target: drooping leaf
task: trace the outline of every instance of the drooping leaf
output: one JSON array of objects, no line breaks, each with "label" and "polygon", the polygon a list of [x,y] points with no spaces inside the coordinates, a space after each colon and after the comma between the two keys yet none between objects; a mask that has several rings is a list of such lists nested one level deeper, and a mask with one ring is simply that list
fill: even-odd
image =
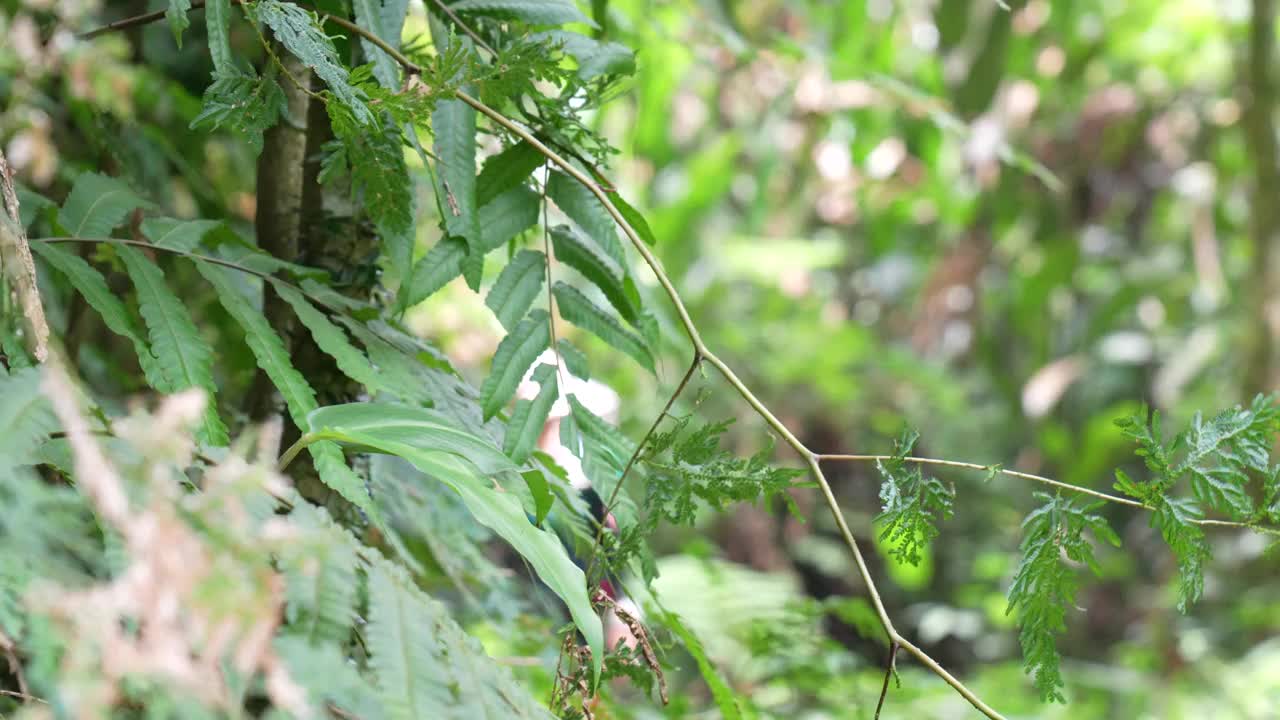
[{"label": "drooping leaf", "polygon": [[205,14],[209,51],[214,67],[214,77],[229,75],[236,72],[229,39],[229,30],[231,18],[231,5],[230,0],[207,0],[204,10]]},{"label": "drooping leaf", "polygon": [[550,340],[549,317],[545,311],[535,309],[511,331],[498,346],[492,361],[490,372],[481,387],[481,404],[485,420],[494,416],[511,398],[524,375],[541,353],[548,348]]},{"label": "drooping leaf", "polygon": [[356,445],[358,449],[376,448],[388,441],[426,451],[453,453],[466,459],[482,473],[489,474],[516,469],[515,465],[490,441],[460,428],[436,410],[389,403],[348,403],[320,408],[311,413],[309,421],[313,435]]},{"label": "drooping leaf", "polygon": [[531,400],[523,399],[518,401],[509,421],[504,442],[504,452],[516,464],[523,464],[528,458],[545,426],[548,415],[559,394],[554,365],[542,364],[535,369],[531,378],[541,386],[537,396]]},{"label": "drooping leaf", "polygon": [[[398,49],[408,4],[407,0],[352,0],[357,24],[366,29],[394,48]],[[366,38],[361,38],[361,44],[365,54],[374,64],[373,73],[384,88],[394,91],[400,89],[400,65],[389,55]]]},{"label": "drooping leaf", "polygon": [[136,194],[130,187],[120,180],[95,173],[83,173],[77,177],[71,191],[58,215],[58,222],[70,236],[94,238],[107,237],[113,229],[123,223],[128,214],[137,208],[147,206],[147,202]]},{"label": "drooping leaf", "polygon": [[476,110],[459,100],[439,101],[432,116],[432,128],[435,138],[435,152],[438,159],[437,168],[440,185],[438,192],[445,217],[444,222],[449,235],[465,239],[473,252],[481,241],[476,190]]},{"label": "drooping leaf", "polygon": [[116,250],[123,262],[137,292],[139,310],[147,327],[150,344],[164,386],[156,388],[164,393],[174,393],[190,387],[199,387],[208,393],[208,407],[199,434],[204,443],[219,446],[228,442],[227,429],[218,416],[214,399],[216,388],[212,375],[212,349],[202,337],[186,308],[166,285],[162,271],[139,251],[129,246],[117,246]]},{"label": "drooping leaf", "polygon": [[1164,497],[1157,502],[1151,525],[1159,529],[1163,538],[1177,559],[1179,568],[1179,589],[1178,610],[1184,613],[1202,596],[1204,584],[1204,565],[1212,556],[1211,550],[1203,531],[1195,522],[1204,516],[1199,508],[1190,500]]},{"label": "drooping leaf", "polygon": [[561,45],[566,53],[574,58],[578,64],[577,77],[584,82],[603,75],[632,75],[635,70],[635,55],[629,48],[617,42],[602,42],[578,33],[561,30],[550,30],[533,34],[531,40],[538,42],[548,42]]},{"label": "drooping leaf", "polygon": [[625,255],[617,237],[613,219],[598,198],[593,195],[588,189],[568,175],[558,171],[552,171],[549,176],[547,187],[547,194],[569,218],[620,267],[626,264]]},{"label": "drooping leaf", "polygon": [[467,243],[459,238],[447,237],[442,239],[415,263],[411,274],[405,287],[402,287],[398,300],[400,307],[405,308],[413,306],[429,297],[461,274],[463,262],[467,255]]},{"label": "drooping leaf", "polygon": [[557,226],[550,230],[556,260],[565,264],[577,271],[598,288],[618,313],[628,321],[634,323],[638,321],[638,309],[633,303],[624,288],[624,280],[622,272],[612,261],[586,242],[572,229],[566,226]]},{"label": "drooping leaf", "polygon": [[546,259],[544,254],[538,251],[523,249],[518,252],[507,265],[489,291],[485,303],[492,310],[499,321],[508,331],[512,330],[524,316],[542,290],[546,272]]},{"label": "drooping leaf", "polygon": [[1024,663],[1044,701],[1066,702],[1061,690],[1064,686],[1055,637],[1066,630],[1066,610],[1074,606],[1078,585],[1075,569],[1065,559],[1088,566],[1096,574],[1100,571],[1085,532],[1089,530],[1116,545],[1120,542],[1105,519],[1093,512],[1097,505],[1036,493],[1044,504],[1028,515],[1023,524],[1022,558],[1008,592],[1007,613],[1018,610]]},{"label": "drooping leaf", "polygon": [[539,195],[524,185],[518,185],[492,199],[479,209],[480,231],[480,251],[486,253],[500,247],[514,237],[538,223]]},{"label": "drooping leaf", "polygon": [[314,71],[333,93],[336,98],[349,110],[360,124],[370,124],[375,118],[366,105],[362,92],[351,86],[348,72],[340,60],[332,42],[320,26],[312,13],[294,4],[275,0],[263,0],[254,5],[254,13],[259,21],[271,28],[275,36],[286,49]]},{"label": "drooping leaf", "polygon": [[[220,302],[245,333],[245,339],[258,364],[281,394],[291,417],[298,428],[306,433],[310,428],[307,416],[317,407],[314,390],[292,364],[283,342],[271,327],[265,315],[251,305],[228,275],[229,270],[204,263],[197,263],[198,270],[214,286]],[[377,521],[378,516],[363,482],[348,467],[339,448],[333,443],[318,442],[307,446],[321,481]]]},{"label": "drooping leaf", "polygon": [[451,10],[461,15],[477,15],[498,18],[517,19],[531,24],[546,25],[560,25],[568,23],[582,23],[594,27],[594,22],[580,11],[572,0],[462,0],[450,5]]},{"label": "drooping leaf", "polygon": [[176,43],[180,48],[182,44],[182,34],[190,24],[187,14],[191,7],[191,0],[169,0],[165,15]]},{"label": "drooping leaf", "polygon": [[630,356],[651,373],[655,373],[655,365],[651,352],[643,339],[624,327],[616,318],[606,312],[575,288],[557,280],[553,288],[553,293],[561,316],[567,321],[595,335],[616,349]]},{"label": "drooping leaf", "polygon": [[35,242],[31,246],[33,251],[65,276],[86,301],[103,319],[104,323],[109,329],[131,341],[148,385],[163,392],[169,386],[147,342],[138,328],[136,322],[125,306],[109,288],[103,275],[78,256],[49,243]]},{"label": "drooping leaf", "polygon": [[26,368],[12,371],[8,376],[0,376],[0,471],[22,464],[31,464],[34,460],[33,453],[59,425],[41,389],[41,372],[36,368]]},{"label": "drooping leaf", "polygon": [[557,349],[563,364],[572,375],[584,380],[590,379],[589,366],[585,355],[566,339],[560,338],[557,342]]},{"label": "drooping leaf", "polygon": [[376,392],[383,384],[378,372],[363,353],[352,345],[343,330],[317,309],[297,289],[276,280],[273,285],[277,293],[290,305],[301,322],[307,327],[318,347],[335,360],[338,367],[344,374],[363,385],[371,392]]},{"label": "drooping leaf", "polygon": [[906,459],[919,436],[915,430],[904,430],[896,445],[893,458],[876,464],[882,479],[880,494],[882,511],[874,520],[881,528],[880,538],[891,543],[890,553],[901,561],[916,566],[920,560],[920,549],[930,544],[938,535],[937,521],[951,516],[954,491],[935,478],[923,476],[919,465],[906,463]]},{"label": "drooping leaf", "polygon": [[656,245],[656,239],[651,229],[643,215],[624,200],[620,194],[615,191],[607,194],[611,202],[646,244],[652,247]]},{"label": "drooping leaf", "polygon": [[484,163],[476,182],[476,191],[477,203],[482,207],[502,194],[519,186],[544,162],[544,158],[540,152],[526,141],[521,141],[488,158]]}]

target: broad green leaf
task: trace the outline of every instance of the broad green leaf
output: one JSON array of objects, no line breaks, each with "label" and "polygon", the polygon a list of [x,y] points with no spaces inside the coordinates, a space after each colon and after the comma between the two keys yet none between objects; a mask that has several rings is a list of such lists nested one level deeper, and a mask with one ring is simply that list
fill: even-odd
[{"label": "broad green leaf", "polygon": [[546,25],[560,25],[568,23],[581,23],[594,27],[594,22],[580,11],[572,0],[462,0],[449,6],[453,11],[462,15],[479,15],[491,17],[517,19],[531,24]]},{"label": "broad green leaf", "polygon": [[620,194],[615,191],[607,194],[614,206],[645,243],[651,247],[656,245],[656,239],[651,229],[643,215],[624,200]]},{"label": "broad green leaf", "polygon": [[[537,395],[533,400],[522,399],[518,401],[509,421],[504,441],[504,452],[516,464],[522,464],[527,460],[544,428],[549,412],[559,395],[555,365],[541,364],[533,371],[532,380],[541,386]],[[539,514],[539,525],[544,514]]]},{"label": "broad green leaf", "polygon": [[467,255],[467,243],[460,238],[446,237],[437,242],[414,266],[406,286],[401,289],[398,300],[399,306],[405,308],[415,305],[429,297],[461,274],[463,261]]},{"label": "broad green leaf", "polygon": [[191,23],[187,15],[191,7],[191,0],[169,0],[165,15],[178,48],[182,46],[182,34]]},{"label": "broad green leaf", "polygon": [[511,331],[498,346],[492,361],[490,372],[481,387],[481,404],[485,420],[492,417],[506,405],[526,372],[541,353],[548,348],[550,340],[549,315],[543,310],[534,310]]},{"label": "broad green leaf", "polygon": [[513,329],[532,305],[543,287],[546,271],[546,259],[544,254],[538,251],[523,249],[517,253],[504,269],[489,291],[485,302],[508,332]]},{"label": "broad green leaf", "polygon": [[95,173],[84,173],[76,178],[71,191],[59,213],[58,222],[70,236],[95,238],[108,236],[113,229],[122,223],[130,212],[149,204],[122,181]]},{"label": "broad green leaf", "polygon": [[617,319],[599,307],[577,289],[558,280],[552,289],[561,316],[567,321],[594,334],[616,349],[630,356],[651,372],[655,372],[655,365],[651,352],[643,339],[625,328]]},{"label": "broad green leaf", "polygon": [[[279,391],[295,424],[304,432],[309,431],[308,416],[316,408],[315,393],[305,378],[293,367],[283,341],[271,327],[265,315],[245,298],[230,277],[229,270],[204,263],[196,263],[198,270],[214,286],[221,304],[245,332],[246,341],[258,364]],[[376,510],[362,481],[347,466],[340,449],[333,443],[316,442],[308,446],[321,481],[378,522]]]},{"label": "broad green leaf", "polygon": [[162,271],[139,251],[129,246],[117,246],[116,250],[123,262],[137,292],[139,310],[147,327],[150,344],[164,386],[156,388],[164,393],[172,393],[192,387],[203,388],[208,394],[208,407],[199,434],[202,442],[220,447],[228,442],[227,429],[218,416],[214,399],[217,390],[212,375],[212,350],[200,334],[185,306],[166,285]]},{"label": "broad green leaf", "polygon": [[558,226],[550,230],[556,260],[576,270],[600,290],[622,317],[633,323],[638,322],[638,309],[632,302],[625,289],[622,271],[608,258],[578,236],[574,230],[566,226]]},{"label": "broad green leaf", "polygon": [[229,30],[231,19],[231,5],[230,0],[207,0],[204,10],[210,55],[213,63],[215,76],[230,74],[236,71],[229,39]]},{"label": "broad green leaf", "polygon": [[382,452],[403,457],[421,471],[452,488],[477,520],[500,536],[530,564],[540,579],[565,602],[575,623],[591,648],[594,674],[598,677],[604,653],[602,625],[589,600],[585,576],[569,557],[563,545],[555,535],[539,528],[530,523],[519,500],[512,494],[493,489],[488,481],[476,474],[474,467],[457,455],[440,451],[424,450],[392,441],[384,441],[375,446]]},{"label": "broad green leaf", "polygon": [[318,347],[335,360],[336,365],[344,374],[363,385],[371,392],[377,392],[383,384],[377,372],[364,353],[353,346],[342,329],[336,325],[323,313],[318,310],[295,288],[282,282],[274,281],[273,286],[276,292],[290,305],[301,322],[307,327]]},{"label": "broad green leaf", "polygon": [[65,276],[86,301],[101,317],[108,328],[132,342],[148,385],[163,392],[168,385],[147,342],[138,328],[135,320],[123,303],[110,289],[101,273],[80,257],[50,243],[32,242],[32,250]]},{"label": "broad green leaf", "polygon": [[[407,0],[352,0],[357,24],[369,31],[394,48],[398,49],[408,4]],[[361,38],[361,45],[366,55],[373,63],[373,73],[383,87],[389,90],[395,91],[400,89],[400,66],[390,55],[365,38]]]},{"label": "broad green leaf", "polygon": [[23,229],[28,229],[38,216],[42,215],[45,209],[54,205],[53,201],[43,195],[32,190],[19,181],[14,183],[19,203],[19,223]]},{"label": "broad green leaf", "polygon": [[551,715],[508,670],[488,656],[479,643],[451,618],[446,606],[424,594],[403,569],[379,557],[369,567],[369,621],[366,633],[370,664],[376,675],[387,720],[421,720],[425,718],[493,720],[553,720]]},{"label": "broad green leaf", "polygon": [[255,4],[255,12],[258,19],[272,30],[276,38],[295,56],[314,71],[344,106],[350,109],[357,121],[362,124],[368,124],[374,120],[374,116],[365,104],[362,92],[350,85],[348,72],[340,60],[332,42],[319,25],[312,13],[294,4],[275,0],[263,0]]},{"label": "broad green leaf", "polygon": [[0,470],[23,464],[34,462],[33,453],[59,425],[41,389],[41,372],[36,368],[26,368],[12,371],[8,376],[0,376]]},{"label": "broad green leaf", "polygon": [[440,205],[443,209],[445,226],[450,236],[464,238],[473,253],[481,241],[476,190],[476,110],[459,100],[446,100],[437,103],[432,119],[439,183]]},{"label": "broad green leaf", "polygon": [[310,414],[309,421],[312,433],[318,437],[356,444],[357,449],[377,448],[382,443],[388,441],[426,451],[449,452],[465,458],[486,475],[516,469],[515,465],[489,440],[462,429],[440,413],[430,409],[390,403],[348,403],[320,408]]},{"label": "broad green leaf", "polygon": [[544,160],[543,155],[525,140],[504,149],[501,153],[487,158],[476,181],[476,191],[477,203],[482,207],[500,195],[521,185]]},{"label": "broad green leaf", "polygon": [[535,509],[534,523],[541,527],[554,504],[555,498],[542,468],[538,468],[521,473],[534,503]]},{"label": "broad green leaf", "polygon": [[588,189],[568,175],[558,171],[552,171],[547,184],[547,194],[571,220],[619,266],[625,267],[626,263],[625,255],[617,237],[614,220],[597,197]]},{"label": "broad green leaf", "polygon": [[142,221],[141,226],[142,232],[154,245],[188,252],[196,250],[205,235],[221,224],[218,220],[180,220],[172,218],[147,218]]}]

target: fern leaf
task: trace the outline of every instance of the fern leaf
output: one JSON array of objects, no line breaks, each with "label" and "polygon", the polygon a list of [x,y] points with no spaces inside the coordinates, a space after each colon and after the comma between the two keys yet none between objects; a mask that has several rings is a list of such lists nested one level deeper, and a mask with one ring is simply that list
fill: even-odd
[{"label": "fern leaf", "polygon": [[559,394],[554,365],[542,364],[532,373],[532,380],[541,386],[535,399],[518,401],[509,421],[504,443],[504,452],[517,464],[523,464],[528,458],[545,426],[548,415]]},{"label": "fern leaf", "polygon": [[190,123],[191,130],[202,127],[216,128],[224,125],[243,137],[255,155],[261,152],[264,132],[275,124],[287,111],[287,102],[282,90],[274,78],[236,71],[215,74],[213,83],[205,90],[202,100],[202,110]]},{"label": "fern leaf", "polygon": [[604,311],[578,290],[558,280],[552,289],[561,316],[567,321],[594,334],[616,349],[630,356],[651,373],[655,373],[655,365],[651,352],[643,339],[622,326],[618,320]]},{"label": "fern leaf", "polygon": [[358,587],[356,573],[357,553],[355,543],[346,530],[334,523],[323,509],[303,503],[290,516],[311,532],[303,541],[289,547],[279,560],[285,570],[290,632],[317,647],[333,643],[344,644],[355,622],[355,604]]},{"label": "fern leaf", "polygon": [[[279,391],[296,426],[304,432],[310,429],[308,415],[317,408],[314,391],[303,376],[292,365],[283,342],[271,327],[264,315],[243,296],[224,268],[197,262],[198,271],[214,286],[220,302],[245,333],[245,339],[259,365]],[[377,520],[378,516],[363,482],[347,466],[341,451],[335,443],[321,441],[307,446],[321,480],[345,499]]]},{"label": "fern leaf", "polygon": [[446,237],[437,242],[414,266],[406,287],[402,288],[398,300],[400,307],[405,308],[415,305],[429,297],[461,274],[463,261],[467,255],[467,243],[460,238]]},{"label": "fern leaf", "polygon": [[254,13],[259,21],[271,28],[276,38],[295,56],[314,71],[333,93],[343,106],[349,109],[360,124],[369,124],[375,118],[364,102],[363,93],[350,85],[348,72],[339,59],[333,43],[321,28],[313,14],[296,5],[276,0],[263,0],[254,6]]},{"label": "fern leaf", "polygon": [[622,198],[620,194],[615,191],[607,194],[614,206],[645,243],[651,247],[656,245],[656,239],[653,232],[644,216]]},{"label": "fern leaf", "polygon": [[58,422],[41,390],[40,371],[34,367],[12,371],[8,376],[0,376],[0,426],[0,470],[33,462],[32,453],[58,426]]},{"label": "fern leaf", "polygon": [[122,181],[95,173],[84,173],[76,178],[71,191],[58,215],[58,222],[71,237],[107,237],[113,229],[122,223],[132,210],[149,205]]},{"label": "fern leaf", "polygon": [[527,311],[542,290],[546,267],[546,259],[542,252],[524,249],[520,251],[507,265],[489,291],[485,301],[502,325],[509,331],[514,328]]},{"label": "fern leaf", "polygon": [[917,565],[920,560],[920,549],[927,546],[939,533],[936,524],[939,519],[951,516],[954,491],[935,478],[924,476],[918,465],[908,465],[905,460],[919,436],[914,430],[904,430],[896,445],[893,458],[876,464],[883,481],[879,492],[883,510],[874,520],[883,527],[880,538],[891,543],[890,554],[911,565]]},{"label": "fern leaf", "polygon": [[509,401],[525,373],[537,358],[549,345],[550,340],[549,317],[545,311],[535,310],[522,321],[500,343],[494,355],[489,375],[481,387],[481,404],[485,420],[492,417]]},{"label": "fern leaf", "polygon": [[526,141],[521,141],[488,158],[485,162],[476,182],[476,191],[477,203],[482,207],[502,194],[519,186],[545,161],[542,154]]},{"label": "fern leaf", "polygon": [[552,171],[548,180],[547,187],[547,194],[567,216],[620,267],[625,267],[626,263],[625,255],[617,237],[612,217],[598,199],[585,187],[566,174],[558,171]]},{"label": "fern leaf", "polygon": [[598,288],[619,314],[634,325],[638,320],[638,310],[632,302],[624,288],[622,272],[611,261],[581,239],[571,228],[564,226],[557,226],[550,231],[556,259],[577,271]]},{"label": "fern leaf", "polygon": [[[397,273],[404,273],[411,256],[414,218],[414,184],[410,178],[404,155],[401,132],[393,123],[387,122],[376,128],[339,123],[334,127],[342,148],[341,156],[350,164],[352,198],[360,203],[383,237],[387,256],[395,262]],[[332,169],[326,165],[326,173]]]},{"label": "fern leaf", "polygon": [[384,716],[381,700],[373,686],[344,654],[340,646],[330,644],[318,645],[291,632],[275,637],[272,647],[289,671],[289,677],[305,691],[314,717],[324,717],[321,709],[329,705],[336,709],[340,709],[350,716],[368,720],[378,720]]},{"label": "fern leaf", "polygon": [[1090,531],[1117,546],[1120,541],[1104,518],[1092,512],[1098,505],[1037,493],[1044,504],[1028,515],[1023,524],[1022,558],[1008,592],[1008,613],[1018,609],[1021,628],[1020,637],[1026,671],[1031,675],[1043,701],[1065,702],[1056,637],[1066,630],[1066,608],[1074,606],[1078,583],[1074,568],[1063,559],[1086,565],[1097,575],[1099,569],[1085,531]]},{"label": "fern leaf", "polygon": [[432,128],[435,138],[435,153],[439,159],[437,165],[440,187],[437,192],[443,209],[445,226],[450,236],[465,238],[473,253],[481,241],[476,190],[476,110],[459,100],[445,100],[437,103],[435,111],[432,115]]},{"label": "fern leaf", "polygon": [[510,239],[537,224],[539,208],[539,195],[524,185],[518,185],[488,202],[479,210],[480,230],[480,251],[486,253],[500,247]]},{"label": "fern leaf", "polygon": [[236,71],[229,41],[229,31],[231,16],[230,0],[208,0],[205,5],[205,15],[209,49],[215,76],[231,74]]},{"label": "fern leaf", "polygon": [[165,15],[176,43],[180,49],[182,45],[182,33],[191,25],[187,14],[191,7],[191,0],[169,0]]},{"label": "fern leaf", "polygon": [[603,75],[632,75],[635,70],[635,55],[629,48],[617,42],[602,42],[575,32],[560,30],[550,30],[533,34],[530,39],[534,42],[543,42],[561,46],[566,53],[574,58],[578,64],[577,78],[581,81],[586,82]]},{"label": "fern leaf", "polygon": [[504,667],[497,665],[449,615],[443,605],[423,594],[401,569],[384,560],[376,559],[368,569],[370,615],[367,636],[371,664],[376,674],[388,720],[418,720],[425,718],[498,720],[503,718],[551,720],[551,716]]},{"label": "fern leaf", "polygon": [[1177,559],[1179,568],[1179,590],[1178,611],[1185,613],[1191,605],[1199,600],[1203,592],[1204,582],[1203,573],[1204,565],[1211,559],[1211,550],[1203,531],[1194,521],[1204,516],[1193,502],[1183,499],[1161,497],[1157,504],[1151,523],[1159,529],[1163,538]]},{"label": "fern leaf", "polygon": [[582,23],[595,28],[595,23],[580,11],[571,0],[462,0],[450,5],[451,10],[462,15],[478,15],[497,18],[520,20],[529,24],[544,25],[560,25],[570,23]]},{"label": "fern leaf", "polygon": [[227,429],[218,416],[214,399],[216,388],[212,375],[212,349],[202,337],[183,304],[166,285],[162,270],[133,247],[120,246],[116,248],[137,291],[139,309],[147,327],[151,350],[156,360],[163,386],[156,389],[167,394],[193,387],[203,388],[208,394],[208,408],[199,434],[202,442],[220,447],[228,442]]},{"label": "fern leaf", "polygon": [[[353,7],[357,23],[394,48],[399,48],[403,26],[408,4],[406,0],[353,0]],[[392,57],[369,40],[361,38],[361,44],[365,54],[373,63],[373,75],[385,89],[394,91],[400,89],[400,66]]]},{"label": "fern leaf", "polygon": [[376,370],[365,355],[351,344],[343,330],[332,322],[326,315],[318,310],[296,289],[277,280],[273,285],[276,292],[290,305],[301,322],[307,327],[318,347],[335,360],[339,369],[350,378],[362,384],[371,392],[379,390],[383,384]]},{"label": "fern leaf", "polygon": [[662,617],[662,623],[676,635],[697,664],[700,674],[708,686],[724,720],[739,720],[743,716],[736,695],[711,662],[698,638],[683,622],[677,614],[667,610]]},{"label": "fern leaf", "polygon": [[32,250],[66,277],[86,301],[103,319],[106,326],[115,333],[124,337],[132,342],[148,385],[163,392],[168,385],[148,344],[137,327],[136,322],[123,303],[111,291],[101,273],[80,257],[50,243],[32,243]]}]

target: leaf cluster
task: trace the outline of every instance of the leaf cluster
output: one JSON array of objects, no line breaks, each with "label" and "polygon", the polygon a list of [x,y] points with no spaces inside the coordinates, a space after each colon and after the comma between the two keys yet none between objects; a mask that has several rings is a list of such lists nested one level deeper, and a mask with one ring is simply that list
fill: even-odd
[{"label": "leaf cluster", "polygon": [[917,566],[921,558],[920,551],[939,535],[937,521],[951,516],[955,490],[935,478],[924,475],[919,466],[906,460],[920,435],[914,430],[906,429],[896,442],[894,456],[876,463],[882,479],[880,494],[882,509],[874,520],[881,528],[880,539],[890,543],[889,553],[902,562]]}]

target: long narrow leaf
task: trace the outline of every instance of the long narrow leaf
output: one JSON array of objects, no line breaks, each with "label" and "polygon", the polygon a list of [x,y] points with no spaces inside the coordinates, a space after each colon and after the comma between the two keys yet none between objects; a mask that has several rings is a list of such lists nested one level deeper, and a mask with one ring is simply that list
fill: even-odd
[{"label": "long narrow leaf", "polygon": [[638,322],[638,308],[633,304],[626,291],[622,273],[612,261],[580,238],[574,230],[565,226],[557,226],[550,231],[556,259],[577,271],[600,290],[622,317],[633,323]]},{"label": "long narrow leaf", "polygon": [[655,372],[654,360],[648,346],[642,338],[623,327],[619,321],[598,306],[575,288],[558,281],[552,289],[561,316],[567,321],[594,334],[616,349],[630,356],[651,372]]},{"label": "long narrow leaf", "polygon": [[540,385],[539,393],[531,400],[519,400],[509,421],[504,442],[504,452],[515,464],[522,464],[527,460],[544,428],[549,413],[559,394],[555,366],[543,363],[532,373],[532,380]]},{"label": "long narrow leaf", "polygon": [[212,375],[212,349],[201,336],[185,306],[166,285],[162,271],[136,248],[120,245],[116,249],[137,291],[140,312],[147,326],[151,350],[156,360],[163,386],[156,389],[167,394],[193,387],[203,388],[209,394],[209,404],[200,432],[201,440],[212,445],[225,445],[228,441],[227,429],[218,416],[213,398],[217,390]]},{"label": "long narrow leaf", "polygon": [[290,305],[301,322],[307,327],[318,347],[335,360],[336,365],[344,374],[363,385],[371,392],[376,392],[383,384],[377,370],[363,353],[351,344],[343,330],[317,309],[296,289],[284,283],[276,281],[273,286],[278,294]]},{"label": "long narrow leaf", "polygon": [[481,386],[481,403],[485,419],[492,417],[504,406],[514,393],[525,373],[541,353],[548,348],[550,340],[549,317],[545,311],[535,309],[501,341],[494,356],[489,375]]},{"label": "long narrow leaf", "polygon": [[529,309],[542,289],[546,272],[546,257],[542,252],[530,250],[521,250],[505,267],[486,297],[486,305],[492,310],[499,321],[508,331],[514,328]]}]

